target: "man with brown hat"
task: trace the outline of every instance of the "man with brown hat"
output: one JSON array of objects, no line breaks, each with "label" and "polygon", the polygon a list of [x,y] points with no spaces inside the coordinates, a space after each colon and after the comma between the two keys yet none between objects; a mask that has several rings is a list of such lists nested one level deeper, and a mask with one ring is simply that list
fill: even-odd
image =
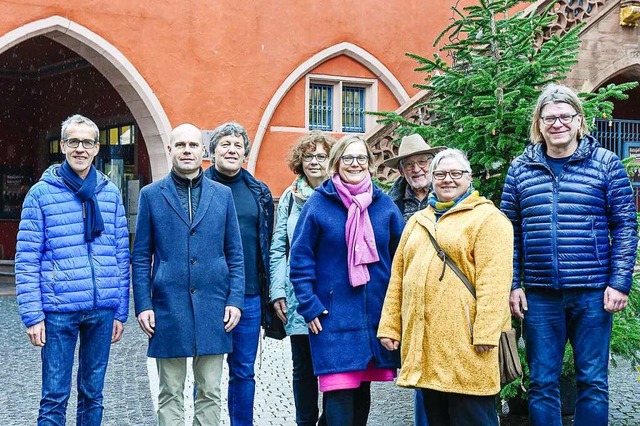
[{"label": "man with brown hat", "polygon": [[[431,184],[431,176],[429,170],[432,160],[436,154],[447,148],[442,146],[432,148],[419,134],[414,134],[403,137],[399,148],[398,155],[385,161],[384,164],[389,167],[398,169],[400,175],[394,183],[388,194],[397,206],[407,222],[414,213],[427,207],[428,203],[428,196]],[[426,414],[424,410],[424,404],[422,400],[422,392],[416,390],[414,405],[414,423],[418,426],[427,426]]]},{"label": "man with brown hat", "polygon": [[400,210],[406,222],[416,212],[425,208],[428,203],[428,196],[431,180],[429,169],[433,156],[446,148],[441,146],[431,148],[419,134],[412,135],[403,137],[399,148],[398,155],[385,161],[385,165],[392,168],[397,168],[401,176],[395,182],[388,194]]}]

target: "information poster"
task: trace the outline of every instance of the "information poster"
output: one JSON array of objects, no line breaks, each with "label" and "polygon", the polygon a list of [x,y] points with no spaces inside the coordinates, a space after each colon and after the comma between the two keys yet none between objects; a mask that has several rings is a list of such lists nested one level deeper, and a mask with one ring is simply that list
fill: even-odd
[{"label": "information poster", "polygon": [[4,173],[1,180],[2,190],[2,216],[6,218],[19,218],[24,199],[32,184],[31,176],[18,173]]}]

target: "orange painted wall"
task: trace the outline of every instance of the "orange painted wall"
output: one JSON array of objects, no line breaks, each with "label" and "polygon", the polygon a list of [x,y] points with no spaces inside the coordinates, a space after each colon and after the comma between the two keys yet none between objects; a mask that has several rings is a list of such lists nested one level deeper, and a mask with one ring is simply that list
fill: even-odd
[{"label": "orange painted wall", "polygon": [[166,0],[149,1],[141,0],[31,0],[20,2],[0,0],[0,35],[28,23],[55,15],[62,16],[88,28],[115,46],[133,64],[155,93],[172,124],[189,121],[209,130],[231,118],[242,122],[253,138],[265,108],[280,85],[295,68],[316,53],[340,42],[348,41],[366,50],[383,63],[396,76],[410,96],[416,92],[411,85],[420,77],[413,72],[414,62],[405,56],[405,51],[426,54],[433,51],[431,42],[451,15],[449,8],[455,0],[400,0],[391,2],[382,0],[364,0],[347,3],[341,0],[305,1],[295,2],[280,0],[261,2],[250,0],[196,0],[185,2]]}]

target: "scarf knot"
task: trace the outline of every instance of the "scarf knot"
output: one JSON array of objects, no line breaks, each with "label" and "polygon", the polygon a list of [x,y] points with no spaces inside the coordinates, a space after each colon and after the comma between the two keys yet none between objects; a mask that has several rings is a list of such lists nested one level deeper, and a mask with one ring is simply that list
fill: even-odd
[{"label": "scarf knot", "polygon": [[91,242],[101,235],[104,230],[104,222],[100,210],[95,192],[97,184],[97,172],[93,164],[84,180],[74,171],[71,168],[66,160],[58,169],[59,173],[63,180],[65,185],[69,188],[82,203],[84,227],[84,236],[86,242]]},{"label": "scarf knot", "polygon": [[295,199],[302,205],[314,192],[314,188],[310,186],[304,175],[295,177],[291,186],[292,194]]},{"label": "scarf knot", "polygon": [[348,258],[348,272],[350,284],[354,287],[366,284],[370,279],[367,265],[379,261],[374,232],[367,208],[372,204],[373,190],[373,184],[368,174],[362,182],[355,184],[349,184],[342,181],[338,174],[334,174],[331,179],[343,204],[347,209],[347,218],[345,226],[345,235]]},{"label": "scarf knot", "polygon": [[447,202],[442,202],[437,199],[435,192],[430,192],[428,199],[429,204],[434,210],[436,221],[440,219],[439,218],[453,207],[471,195],[479,196],[479,193],[474,188],[472,184],[471,184],[465,193],[458,198]]}]

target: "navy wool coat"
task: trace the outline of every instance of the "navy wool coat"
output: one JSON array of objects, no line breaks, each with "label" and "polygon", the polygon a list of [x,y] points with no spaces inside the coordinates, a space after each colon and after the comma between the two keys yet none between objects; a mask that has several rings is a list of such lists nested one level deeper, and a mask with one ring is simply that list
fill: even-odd
[{"label": "navy wool coat", "polygon": [[[374,232],[379,261],[368,265],[370,281],[362,286],[352,287],[348,278],[345,230],[347,211],[337,193],[333,182],[329,179],[319,186],[303,208],[293,236],[290,259],[290,276],[299,304],[298,311],[308,323],[319,316],[323,330],[317,335],[309,333],[311,352],[315,375],[364,370],[372,360],[377,368],[398,368],[400,363],[398,351],[388,351],[378,342],[377,332],[384,300],[389,282],[392,259],[400,239],[404,223],[402,216],[390,197],[374,186],[373,200],[368,210]],[[325,315],[321,314],[325,310],[329,312]]]},{"label": "navy wool coat", "polygon": [[187,357],[229,353],[232,349],[231,333],[225,332],[223,320],[226,306],[234,306],[242,309],[244,297],[244,277],[243,254],[238,222],[231,191],[222,185],[207,179],[202,179],[201,198],[192,224],[180,202],[175,185],[170,175],[141,189],[138,211],[136,235],[132,257],[134,298],[136,315],[143,311],[153,309],[155,316],[155,332],[149,343],[148,356],[158,358]]}]

